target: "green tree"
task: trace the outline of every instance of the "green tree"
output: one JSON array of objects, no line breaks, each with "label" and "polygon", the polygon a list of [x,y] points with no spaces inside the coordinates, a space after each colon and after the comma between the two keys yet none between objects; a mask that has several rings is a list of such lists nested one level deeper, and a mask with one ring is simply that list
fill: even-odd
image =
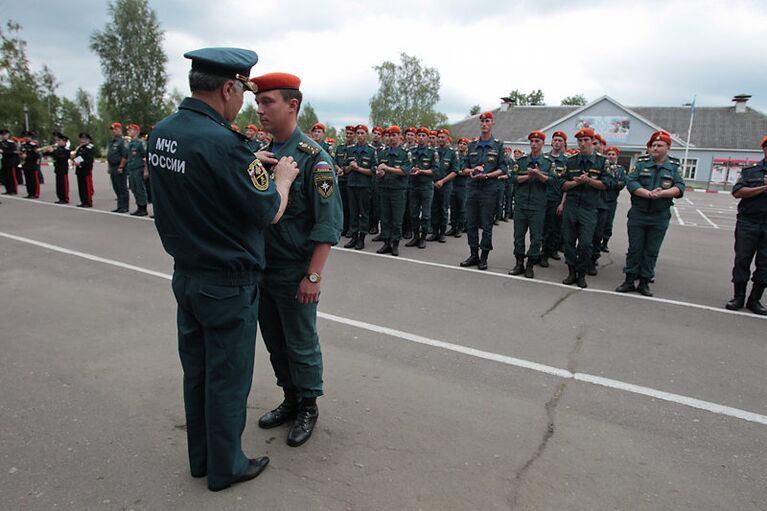
[{"label": "green tree", "polygon": [[438,69],[423,66],[420,59],[401,53],[399,65],[387,60],[374,68],[378,74],[379,89],[369,102],[371,110],[370,116],[371,124],[376,125],[426,126],[436,128],[447,124],[447,116],[434,109],[439,100],[440,76]]},{"label": "green tree", "polygon": [[544,95],[541,89],[533,90],[528,94],[526,94],[516,89],[509,93],[508,98],[503,98],[510,101],[514,106],[545,106]]},{"label": "green tree", "polygon": [[473,116],[478,114],[481,112],[481,108],[479,104],[476,104],[471,107],[469,112],[469,116]]},{"label": "green tree", "polygon": [[102,31],[94,31],[90,38],[90,48],[99,56],[105,80],[100,89],[100,94],[105,100],[107,117],[126,123],[138,123],[143,127],[152,125],[163,117],[165,104],[160,98],[165,98],[167,77],[165,69],[167,58],[162,48],[164,32],[161,28],[155,11],[149,7],[148,0],[117,0],[109,3],[107,8],[111,18]]},{"label": "green tree", "polygon": [[587,104],[587,100],[583,94],[576,94],[578,95],[568,96],[562,99],[560,104],[563,106],[583,106]]},{"label": "green tree", "polygon": [[300,113],[297,120],[299,128],[305,133],[309,133],[313,125],[320,121],[319,120],[318,117],[310,102],[306,102],[308,103],[302,105]]}]

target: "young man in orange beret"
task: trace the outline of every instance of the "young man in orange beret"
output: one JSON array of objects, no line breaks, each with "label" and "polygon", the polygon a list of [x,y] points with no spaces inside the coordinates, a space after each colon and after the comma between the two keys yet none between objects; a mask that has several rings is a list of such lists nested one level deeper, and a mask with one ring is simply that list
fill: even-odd
[{"label": "young man in orange beret", "polygon": [[458,162],[458,171],[456,176],[453,180],[453,190],[450,199],[450,228],[445,234],[452,237],[460,238],[462,233],[466,231],[466,211],[467,183],[469,172],[464,166],[469,142],[467,138],[459,138],[457,145],[456,155]]},{"label": "young man in orange beret", "polygon": [[612,236],[613,230],[614,219],[617,207],[618,198],[621,191],[625,188],[626,182],[626,171],[618,162],[620,151],[617,147],[611,146],[605,149],[605,151],[610,167],[615,179],[613,187],[609,190],[605,192],[605,198],[608,208],[602,232],[602,238],[598,248],[601,252],[609,253],[608,242]]},{"label": "young man in orange beret", "polygon": [[344,248],[364,249],[366,236],[370,228],[370,216],[371,196],[373,181],[373,169],[377,166],[376,149],[367,141],[369,130],[366,125],[360,124],[355,129],[357,143],[347,150],[347,164],[344,170],[348,177],[347,187],[348,188],[351,240],[345,244]]},{"label": "young man in orange beret", "polygon": [[[403,220],[403,239],[409,239],[413,238],[413,227],[411,223],[411,216],[410,195],[408,191],[406,197],[405,214]],[[416,149],[418,145],[416,140],[417,128],[413,127],[409,127],[405,129],[405,135],[404,133],[405,140],[402,146],[403,149],[412,153]],[[408,189],[410,186],[410,182],[408,179]]]},{"label": "young man in orange beret", "polygon": [[431,210],[432,233],[426,241],[437,241],[445,244],[449,213],[450,199],[453,188],[453,181],[459,172],[457,155],[448,143],[450,134],[448,129],[439,129],[437,137],[437,148],[438,164],[434,171],[434,192]]},{"label": "young man in orange beret", "polygon": [[401,129],[397,126],[391,126],[388,130],[388,147],[381,150],[378,154],[379,163],[376,169],[376,174],[380,180],[381,200],[381,235],[384,245],[376,252],[380,254],[389,253],[393,256],[399,256],[399,244],[402,237],[402,221],[405,214],[406,197],[408,192],[408,179],[412,164],[410,152],[402,149]]},{"label": "young man in orange beret", "polygon": [[[598,274],[597,268],[599,259],[601,255],[601,243],[605,226],[609,212],[609,207],[607,201],[607,195],[610,191],[610,188],[600,193],[600,199],[597,205],[597,221],[594,233],[591,261],[587,270],[587,275],[594,276]],[[593,141],[594,150],[595,154],[605,156],[606,141],[600,134],[595,133]],[[613,167],[608,164],[608,171],[613,172]]]},{"label": "young man in orange beret", "polygon": [[[562,200],[562,190],[557,186],[548,188],[545,223],[544,223],[542,255],[539,263],[541,267],[549,267],[548,258],[560,260],[559,252],[562,247],[562,232],[561,216],[557,214],[557,210]],[[561,131],[556,131],[552,134],[551,151],[545,154],[552,160],[552,170],[557,177],[564,173],[567,159],[566,148],[567,135]]]},{"label": "young man in orange beret", "polygon": [[421,126],[417,133],[417,147],[411,152],[413,164],[410,174],[409,192],[411,223],[413,230],[413,238],[404,246],[409,247],[417,246],[420,250],[426,247],[425,240],[431,229],[431,207],[434,191],[433,179],[434,173],[439,164],[438,155],[436,149],[429,146],[430,129]]},{"label": "young man in orange beret", "polygon": [[351,125],[346,125],[344,131],[344,140],[336,146],[333,156],[338,180],[343,209],[343,226],[341,236],[346,237],[350,237],[349,227],[350,221],[348,187],[347,188],[348,176],[345,169],[348,164],[349,152],[354,145],[355,133],[355,126]]},{"label": "young man in orange beret", "polygon": [[128,153],[127,144],[123,137],[123,128],[121,123],[117,122],[113,122],[110,126],[110,130],[112,135],[112,139],[109,144],[107,154],[108,172],[113,189],[117,199],[117,207],[111,212],[122,213],[127,213],[129,210],[129,204],[128,177],[125,169]]}]

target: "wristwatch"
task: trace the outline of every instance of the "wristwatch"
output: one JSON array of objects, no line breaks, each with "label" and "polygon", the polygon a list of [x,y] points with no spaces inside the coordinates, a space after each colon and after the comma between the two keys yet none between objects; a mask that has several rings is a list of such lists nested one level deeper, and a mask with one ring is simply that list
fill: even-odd
[{"label": "wristwatch", "polygon": [[315,272],[311,272],[306,275],[306,278],[312,283],[319,283],[321,279],[321,275]]}]

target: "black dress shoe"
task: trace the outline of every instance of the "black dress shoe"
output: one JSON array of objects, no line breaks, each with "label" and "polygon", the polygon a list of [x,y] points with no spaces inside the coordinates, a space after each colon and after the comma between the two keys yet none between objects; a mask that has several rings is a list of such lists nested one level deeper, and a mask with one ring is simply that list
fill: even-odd
[{"label": "black dress shoe", "polygon": [[225,489],[234,484],[251,480],[257,477],[265,469],[269,462],[269,458],[265,456],[254,459],[249,459],[249,463],[244,472],[227,484],[220,486],[213,486],[209,485],[208,487],[210,491],[220,491]]},{"label": "black dress shoe", "polygon": [[120,208],[117,208],[112,210],[109,212],[116,213],[120,211]]},{"label": "black dress shoe", "polygon": [[296,419],[288,434],[287,441],[287,445],[293,447],[297,447],[305,443],[311,436],[318,418],[318,408],[315,404],[314,406],[300,406],[298,412]]},{"label": "black dress shoe", "polygon": [[129,209],[127,208],[121,208],[116,210],[117,213],[128,213]]},{"label": "black dress shoe", "polygon": [[281,425],[292,420],[296,419],[298,411],[298,403],[296,402],[283,401],[277,408],[261,416],[258,422],[259,427],[263,429],[270,429]]}]

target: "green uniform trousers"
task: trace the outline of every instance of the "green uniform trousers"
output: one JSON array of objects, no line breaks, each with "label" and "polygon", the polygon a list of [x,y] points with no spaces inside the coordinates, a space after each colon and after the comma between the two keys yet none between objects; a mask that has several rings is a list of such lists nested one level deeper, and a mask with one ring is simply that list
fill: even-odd
[{"label": "green uniform trousers", "polygon": [[670,211],[663,211],[651,213],[640,212],[633,208],[629,211],[627,225],[629,246],[626,258],[626,265],[623,270],[625,274],[637,275],[641,278],[652,280],[655,276],[655,268],[661,245],[668,227],[671,215]]},{"label": "green uniform trousers", "polygon": [[607,202],[608,211],[603,231],[602,239],[605,241],[609,240],[613,234],[613,228],[614,220],[617,208],[617,201]]},{"label": "green uniform trousers", "polygon": [[411,221],[411,225],[414,231],[420,227],[422,232],[431,232],[431,207],[434,190],[433,186],[425,187],[411,187],[409,191]]},{"label": "green uniform trousers", "polygon": [[370,203],[371,189],[368,187],[348,187],[349,207],[349,213],[350,217],[349,230],[350,234],[367,234],[369,230],[370,214]]},{"label": "green uniform trousers", "polygon": [[466,213],[467,189],[465,185],[463,186],[453,186],[452,192],[450,198],[450,223],[453,227],[464,226],[466,225]]},{"label": "green uniform trousers", "polygon": [[543,253],[548,256],[555,254],[559,251],[562,244],[562,218],[556,214],[556,210],[560,203],[560,200],[553,201],[548,200],[546,206],[543,240]]},{"label": "green uniform trousers", "polygon": [[449,219],[450,198],[453,188],[452,182],[447,182],[441,189],[434,188],[431,209],[431,220],[433,229],[443,226],[447,226]]},{"label": "green uniform trousers", "polygon": [[591,262],[594,232],[597,221],[597,210],[572,205],[566,201],[564,209],[562,223],[562,233],[565,259],[567,264],[574,267],[577,272],[586,272]]},{"label": "green uniform trousers", "polygon": [[[468,188],[467,205],[467,241],[470,249],[478,249],[489,251],[493,249],[492,239],[494,222],[493,221],[496,207],[497,189],[497,183],[492,179],[475,183]],[[479,233],[480,227],[482,231],[481,240]]]},{"label": "green uniform trousers", "polygon": [[382,239],[390,241],[398,241],[402,239],[403,230],[402,227],[406,209],[407,189],[381,189],[381,227]]},{"label": "green uniform trousers", "polygon": [[343,224],[342,233],[349,233],[350,226],[349,199],[347,181],[347,177],[343,177],[338,179],[338,183],[341,196],[343,211]]},{"label": "green uniform trousers", "polygon": [[189,461],[192,474],[199,476],[207,474],[209,487],[220,487],[232,482],[248,465],[248,459],[241,449],[241,436],[246,423],[246,407],[253,374],[258,307],[258,285],[240,286],[224,286],[211,284],[177,272],[173,274],[172,287],[177,303],[178,348],[183,371],[183,388]]},{"label": "green uniform trousers", "polygon": [[277,385],[288,390],[294,390],[302,397],[315,397],[323,395],[323,364],[316,325],[317,311],[317,304],[299,304],[296,299],[299,282],[305,277],[309,262],[301,262],[293,266],[272,268],[264,273],[261,286],[261,298],[259,302],[259,323],[263,337],[277,381]]},{"label": "green uniform trousers", "polygon": [[[542,236],[546,213],[545,209],[525,209],[517,207],[513,218],[514,226],[514,255],[518,257],[524,257],[526,255],[532,258],[537,258],[541,256]],[[530,234],[530,243],[529,250],[525,254],[525,237],[528,230]]]},{"label": "green uniform trousers", "polygon": [[129,183],[135,199],[138,206],[145,206],[147,203],[147,192],[143,176],[143,167],[142,169],[129,170]]},{"label": "green uniform trousers", "polygon": [[381,186],[378,178],[373,177],[373,183],[371,191],[370,208],[370,227],[378,227],[378,224],[381,218],[381,212],[380,208],[381,202]]},{"label": "green uniform trousers", "polygon": [[601,257],[601,244],[610,209],[606,208],[597,208],[597,220],[593,238],[592,255],[592,260],[596,262]]}]

